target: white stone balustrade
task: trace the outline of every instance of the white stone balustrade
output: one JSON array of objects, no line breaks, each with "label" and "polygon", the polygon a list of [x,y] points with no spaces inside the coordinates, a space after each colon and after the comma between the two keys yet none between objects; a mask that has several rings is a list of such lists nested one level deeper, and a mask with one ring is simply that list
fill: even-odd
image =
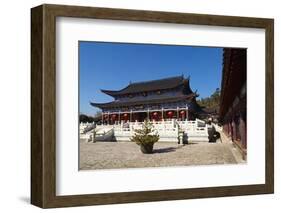
[{"label": "white stone balustrade", "polygon": [[[159,142],[179,142],[179,133],[183,135],[184,140],[188,141],[207,142],[208,140],[208,130],[209,126],[205,124],[205,122],[198,119],[194,121],[186,121],[188,120],[182,121],[173,120],[165,121],[152,121],[153,126],[155,131],[159,134],[160,137]],[[128,123],[121,122],[120,124],[108,125],[96,125],[95,129],[95,133],[96,139],[101,141],[113,139],[117,141],[129,141],[134,134],[134,130],[142,128],[142,122],[126,122]],[[87,128],[92,124],[86,124],[80,123],[80,134],[90,134],[83,132]]]}]

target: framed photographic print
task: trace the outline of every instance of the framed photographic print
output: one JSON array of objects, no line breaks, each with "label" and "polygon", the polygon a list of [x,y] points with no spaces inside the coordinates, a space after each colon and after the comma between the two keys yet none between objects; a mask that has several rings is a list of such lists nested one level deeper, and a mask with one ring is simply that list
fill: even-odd
[{"label": "framed photographic print", "polygon": [[31,114],[31,203],[42,208],[140,202],[274,193],[274,187],[274,33],[274,23],[272,19],[191,14],[57,5],[42,5],[31,9]]}]

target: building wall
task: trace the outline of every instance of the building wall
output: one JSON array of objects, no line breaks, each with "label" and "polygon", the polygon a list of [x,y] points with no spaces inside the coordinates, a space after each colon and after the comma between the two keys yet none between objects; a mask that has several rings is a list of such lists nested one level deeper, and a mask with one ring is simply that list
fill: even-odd
[{"label": "building wall", "polygon": [[234,101],[230,107],[229,107],[227,112],[223,119],[223,130],[226,135],[232,140],[234,144],[238,146],[241,150],[245,158],[246,158],[247,152],[247,114],[246,109],[247,111],[246,100],[246,85],[241,88],[240,93],[235,97]]},{"label": "building wall", "polygon": [[223,130],[226,135],[231,139],[233,143],[239,147],[245,158],[247,154],[247,124],[246,101],[247,97],[246,70],[246,59],[247,53],[245,49],[237,49],[227,48],[224,49],[223,64],[222,83],[222,87],[220,109],[220,119],[223,126]]}]

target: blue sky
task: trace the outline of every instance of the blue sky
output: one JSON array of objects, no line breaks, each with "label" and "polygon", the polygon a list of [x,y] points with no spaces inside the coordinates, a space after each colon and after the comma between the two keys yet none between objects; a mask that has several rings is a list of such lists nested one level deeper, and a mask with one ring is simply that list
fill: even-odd
[{"label": "blue sky", "polygon": [[190,76],[190,84],[193,91],[197,90],[199,94],[199,99],[209,96],[214,92],[216,88],[220,88],[222,67],[222,48],[198,47],[189,46],[169,45],[145,44],[138,44],[94,42],[79,41],[79,70],[80,108],[80,112],[89,115],[94,115],[98,109],[91,106],[88,102],[106,102],[114,100],[111,97],[101,92],[100,89],[119,90],[127,86],[130,81],[134,82],[158,79],[174,76],[184,75],[185,77]]}]

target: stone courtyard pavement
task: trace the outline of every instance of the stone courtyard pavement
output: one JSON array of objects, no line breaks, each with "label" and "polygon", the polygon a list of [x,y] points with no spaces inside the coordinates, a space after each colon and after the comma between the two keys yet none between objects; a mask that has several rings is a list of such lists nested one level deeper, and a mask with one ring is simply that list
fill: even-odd
[{"label": "stone courtyard pavement", "polygon": [[80,142],[80,170],[103,169],[131,168],[154,167],[181,166],[196,165],[227,164],[233,164],[242,163],[243,161],[236,150],[231,143],[208,143],[204,142],[200,143],[193,143],[185,145],[180,145],[173,143],[156,143],[154,146],[154,154],[142,154],[139,146],[132,142],[104,142],[90,143]]}]

